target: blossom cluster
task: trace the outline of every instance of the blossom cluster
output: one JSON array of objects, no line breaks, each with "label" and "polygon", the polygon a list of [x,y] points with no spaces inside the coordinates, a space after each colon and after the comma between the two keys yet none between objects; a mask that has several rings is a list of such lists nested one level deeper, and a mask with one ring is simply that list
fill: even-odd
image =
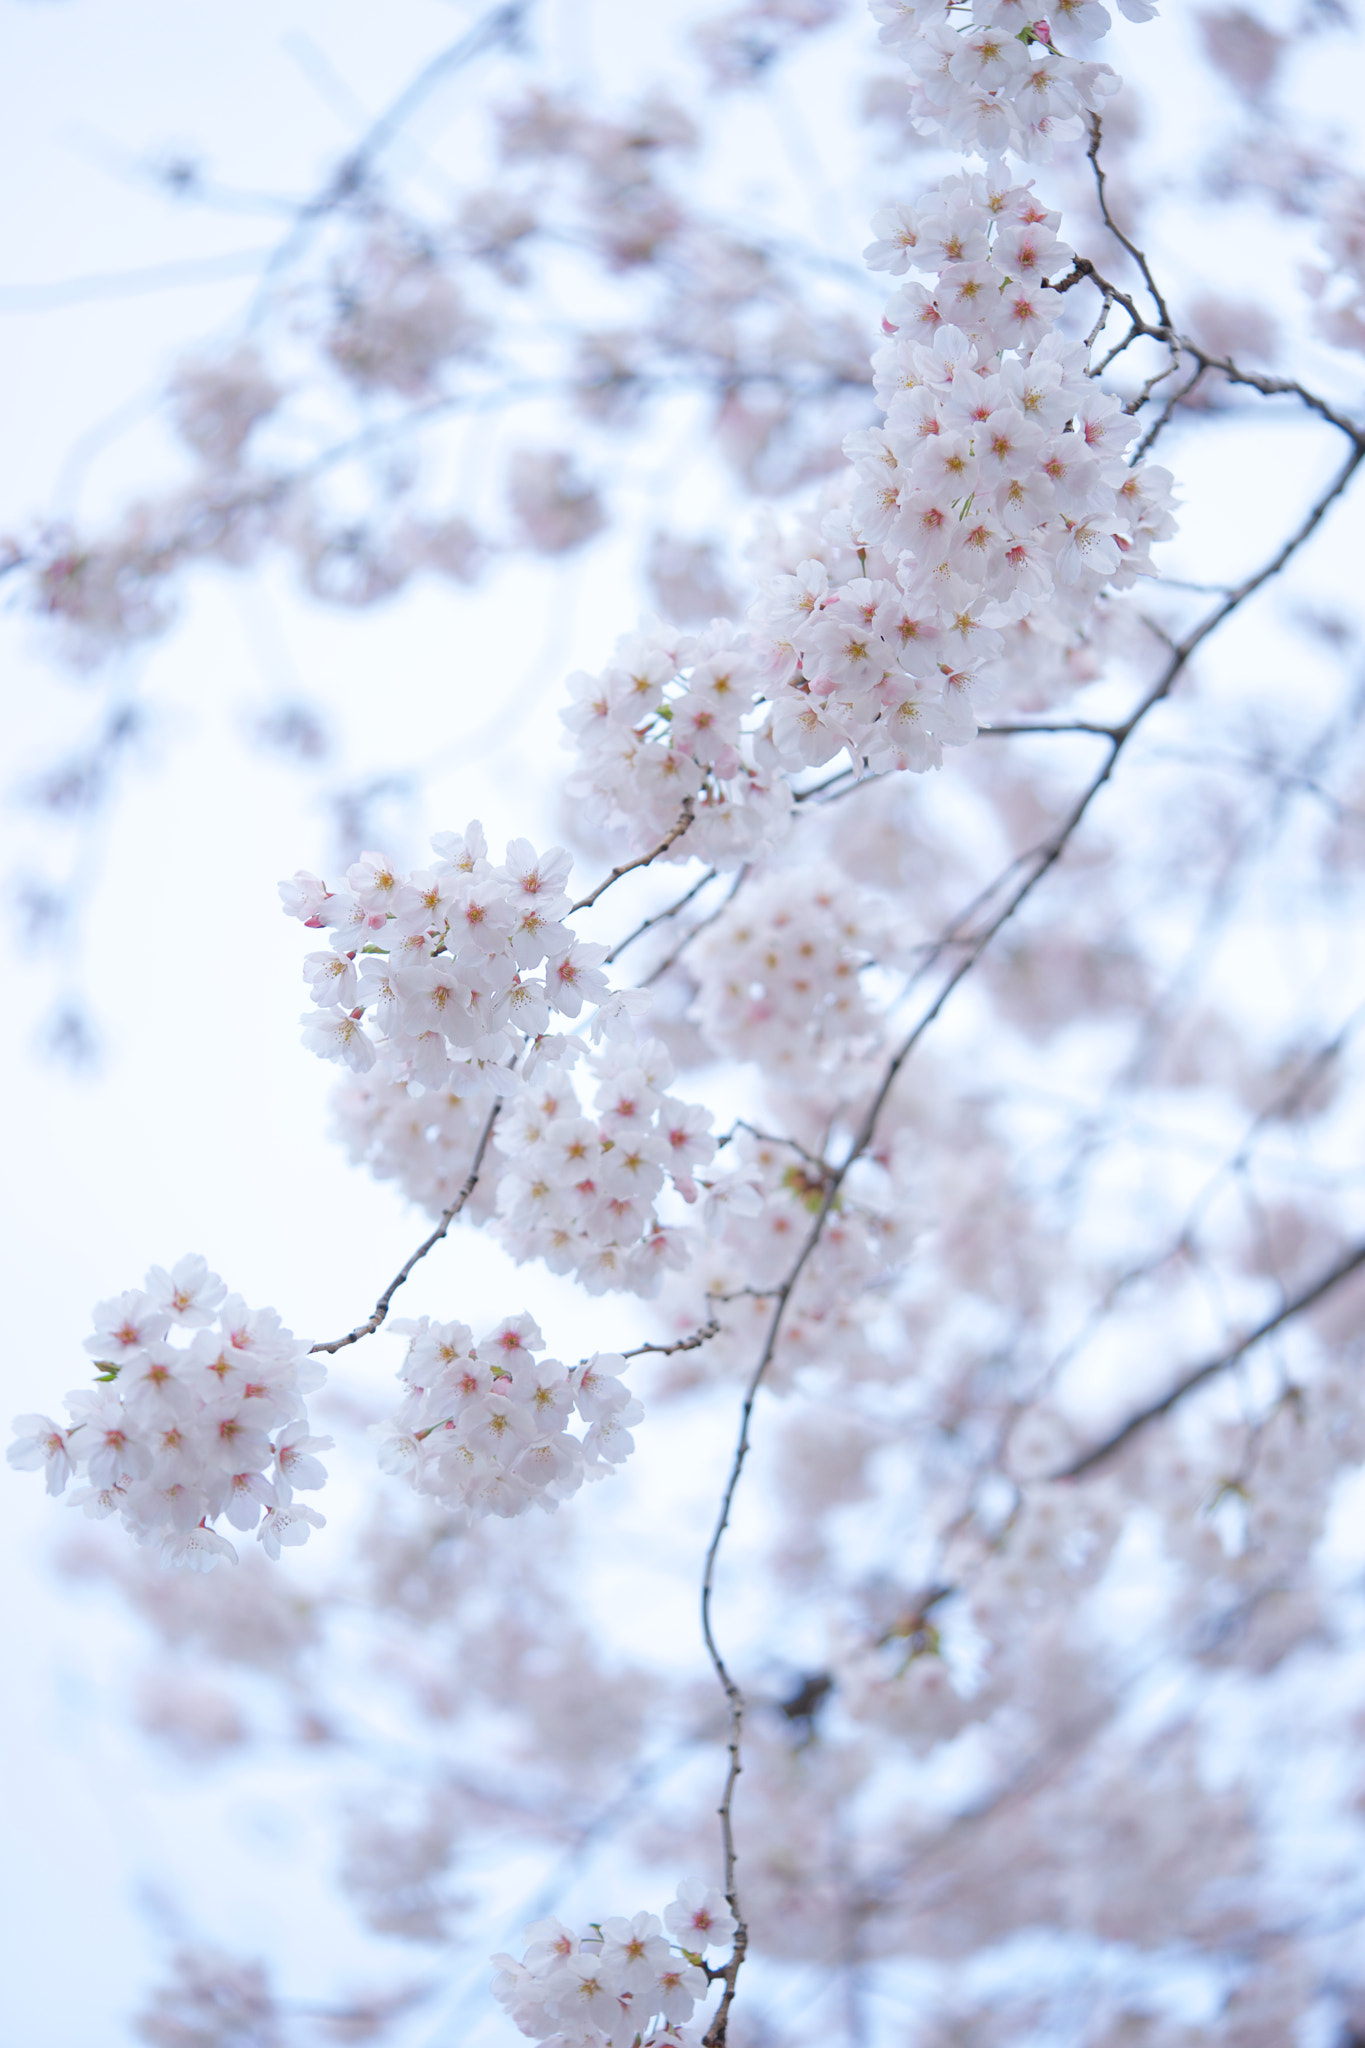
[{"label": "blossom cluster", "polygon": [[[304,1016],[305,1040],[320,1055],[346,1064],[357,1077],[338,1096],[338,1116],[350,1150],[439,1213],[454,1202],[487,1129],[494,1138],[480,1175],[480,1206],[516,1259],[541,1258],[556,1272],[574,1272],[591,1291],[655,1292],[661,1270],[682,1262],[679,1229],[658,1219],[657,1200],[667,1185],[690,1204],[698,1197],[693,1172],[714,1154],[708,1115],[665,1094],[674,1070],[662,1045],[635,1037],[630,1015],[644,998],[610,994],[600,967],[606,948],[581,944],[564,923],[569,856],[557,849],[540,858],[526,841],[513,841],[504,867],[491,867],[481,829],[473,824],[466,833],[437,835],[438,864],[402,878],[379,853],[366,854],[347,871],[347,888],[335,891],[305,872],[280,885],[286,909],[314,928],[331,927],[332,948],[308,955],[304,967],[318,1007]],[[595,1028],[608,1035],[596,1051],[567,1034],[549,1034],[551,1011],[576,1017],[587,1000],[599,1006]],[[595,1080],[594,1116],[586,1115],[572,1078],[577,1063]]]},{"label": "blossom cluster", "polygon": [[364,1073],[377,1064],[388,1076],[435,1090],[457,1084],[461,1094],[480,1093],[490,1102],[508,1086],[504,1071],[530,1038],[547,1031],[552,1011],[577,1018],[585,1002],[602,1003],[609,990],[599,967],[607,948],[582,944],[563,922],[570,855],[556,847],[541,857],[524,839],[511,842],[504,865],[494,868],[477,821],[464,833],[437,834],[432,843],[439,859],[430,867],[402,877],[381,853],[367,852],[347,870],[345,887],[335,891],[304,870],[279,885],[285,910],[312,928],[330,931],[330,948],[306,956],[305,972],[316,1007],[303,1017],[305,1042],[319,1055]]},{"label": "blossom cluster", "polygon": [[[629,1428],[644,1412],[620,1381],[627,1362],[619,1354],[597,1354],[570,1372],[554,1359],[536,1359],[545,1341],[529,1314],[507,1319],[476,1346],[469,1328],[460,1323],[402,1322],[390,1326],[411,1339],[400,1374],[407,1391],[399,1411],[378,1432],[380,1467],[407,1476],[417,1492],[433,1497],[466,1521],[519,1515],[534,1505],[552,1513],[588,1479],[603,1478],[634,1451]],[[582,1438],[571,1435],[566,1426],[574,1411],[589,1425]]]},{"label": "blossom cluster", "polygon": [[574,675],[564,721],[580,758],[570,791],[602,803],[642,848],[691,815],[668,851],[731,866],[775,847],[792,813],[786,777],[848,753],[859,770],[929,769],[977,733],[977,715],[1010,681],[1036,675],[1040,648],[1078,642],[1105,590],[1124,590],[1151,571],[1151,545],[1174,531],[1170,473],[1123,459],[1135,426],[1120,402],[1093,383],[1086,346],[1055,331],[1064,299],[1047,281],[1060,279],[1075,254],[1057,235],[1059,220],[995,158],[983,172],[951,174],[915,204],[895,204],[876,215],[868,264],[906,278],[890,300],[873,369],[884,422],[845,439],[852,470],[847,502],[830,510],[810,551],[765,579],[745,634],[723,620],[689,640],[650,620],[620,642],[602,675]]},{"label": "blossom cluster", "polygon": [[1076,638],[1086,627],[1105,588],[1124,589],[1150,570],[1150,545],[1173,531],[1169,473],[1122,460],[1134,426],[1120,403],[1090,380],[1086,347],[1054,332],[1063,301],[1044,281],[1065,271],[1073,252],[1056,237],[1057,218],[996,164],[983,173],[950,175],[918,205],[895,205],[876,216],[868,262],[902,276],[913,264],[929,279],[903,283],[887,306],[888,339],[873,359],[885,424],[847,438],[856,481],[847,509],[825,519],[822,550],[770,581],[754,612],[756,650],[769,678],[773,711],[764,734],[776,759],[792,768],[823,764],[845,749],[870,769],[937,767],[944,749],[975,737],[978,712],[1036,661],[1038,641]]},{"label": "blossom cluster", "polygon": [[536,1922],[526,1929],[527,1947],[520,1963],[508,1955],[495,1956],[494,1994],[525,2035],[561,2048],[688,2048],[695,2036],[683,2028],[710,1987],[702,1960],[706,1947],[725,1947],[732,1942],[737,1925],[721,1892],[685,1882],[661,1919],[647,1912],[609,1918],[578,1934],[555,1918]]},{"label": "blossom cluster", "polygon": [[1325,264],[1304,267],[1303,282],[1316,304],[1315,325],[1319,334],[1334,346],[1355,351],[1365,350],[1365,181],[1352,177],[1343,178],[1325,210],[1322,226],[1322,241]]},{"label": "blossom cluster", "polygon": [[[1056,39],[1088,45],[1102,38],[1112,19],[1098,0],[1059,0],[1044,19],[1021,0],[975,0],[960,26],[946,18],[942,0],[871,0],[883,43],[902,53],[912,72],[911,119],[921,134],[943,137],[966,153],[997,154],[1009,149],[1029,161],[1048,161],[1057,138],[1075,136],[1082,116],[1097,112],[1121,84],[1110,66],[1062,53]],[[1118,0],[1123,14],[1134,22],[1152,18],[1156,0]]]},{"label": "blossom cluster", "polygon": [[700,635],[688,636],[647,617],[635,633],[619,638],[610,664],[599,676],[580,671],[569,678],[570,706],[560,714],[580,763],[568,780],[569,793],[606,806],[607,823],[627,826],[633,843],[643,847],[661,839],[676,823],[684,803],[691,808],[692,822],[670,850],[677,860],[695,855],[722,866],[735,866],[775,847],[788,827],[792,798],[784,777],[761,764],[754,747],[755,710],[761,699],[761,676],[743,632],[719,618]]},{"label": "blossom cluster", "polygon": [[[565,1034],[545,1041],[533,1076],[499,1078],[505,1095],[468,1209],[497,1235],[518,1263],[540,1257],[554,1272],[573,1273],[592,1294],[618,1290],[653,1295],[662,1271],[682,1264],[684,1231],[657,1215],[661,1195],[670,1190],[692,1205],[700,1192],[695,1173],[715,1155],[710,1113],[666,1093],[674,1068],[662,1044],[627,1036],[591,1049]],[[487,1117],[489,1096],[475,1069],[465,1068],[443,1089],[432,1090],[374,1072],[348,1078],[333,1097],[337,1129],[352,1158],[438,1216],[454,1202],[466,1180]],[[575,1080],[576,1071],[595,1083],[589,1115]]]},{"label": "blossom cluster", "polygon": [[[590,1293],[622,1290],[648,1296],[657,1290],[662,1273],[687,1262],[683,1230],[658,1219],[656,1204],[666,1183],[689,1204],[700,1192],[693,1172],[715,1155],[710,1112],[665,1094],[674,1067],[658,1041],[622,1039],[589,1054],[575,1040],[562,1043],[568,1059],[538,1076],[500,1116],[493,1139],[502,1158],[496,1231],[518,1262],[539,1256],[554,1272],[573,1273]],[[592,1117],[584,1113],[570,1077],[574,1057],[597,1079]]]},{"label": "blossom cluster", "polygon": [[700,940],[693,956],[699,989],[692,1011],[710,1043],[732,1056],[761,1063],[770,1080],[793,1083],[820,1069],[823,1060],[845,1058],[851,1040],[868,1037],[877,1023],[859,985],[861,969],[888,949],[884,920],[871,902],[854,900],[850,891],[788,871],[749,889]]},{"label": "blossom cluster", "polygon": [[[351,1163],[364,1166],[378,1180],[393,1180],[405,1196],[436,1217],[456,1202],[465,1183],[488,1116],[489,1098],[481,1070],[474,1065],[455,1074],[443,1089],[423,1087],[374,1069],[362,1074],[347,1073],[332,1094],[333,1133],[345,1147]],[[495,1200],[500,1158],[494,1150],[486,1154],[479,1178],[463,1212],[474,1222],[486,1222]]]},{"label": "blossom cluster", "polygon": [[212,1524],[221,1517],[241,1532],[254,1528],[266,1554],[278,1559],[281,1546],[302,1544],[325,1519],[293,1495],[325,1484],[326,1472],[316,1456],[332,1439],[312,1436],[303,1397],[323,1382],[323,1368],[271,1309],[252,1310],[195,1254],[167,1270],[153,1266],[142,1289],[131,1289],[96,1306],[94,1333],[84,1345],[100,1366],[99,1385],[67,1395],[68,1423],[34,1414],[17,1417],[9,1461],[21,1469],[45,1469],[48,1491],[60,1494],[76,1472],[86,1479],[70,1500],[98,1519],[116,1512],[139,1543],[159,1543],[164,1561],[208,1571],[223,1557],[236,1562],[236,1548]]}]

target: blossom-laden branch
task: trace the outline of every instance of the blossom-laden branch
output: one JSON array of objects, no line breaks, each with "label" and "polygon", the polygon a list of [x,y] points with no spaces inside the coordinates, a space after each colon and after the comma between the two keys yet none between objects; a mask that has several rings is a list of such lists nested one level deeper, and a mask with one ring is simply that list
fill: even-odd
[{"label": "blossom-laden branch", "polygon": [[[719,1812],[727,1899],[738,1926],[734,1953],[726,1972],[722,2002],[706,2038],[706,2048],[724,2048],[727,2020],[749,1936],[737,1890],[733,1811],[734,1793],[741,1770],[746,1700],[716,1641],[712,1619],[716,1566],[751,1443],[752,1418],[757,1395],[771,1367],[795,1288],[818,1246],[849,1170],[870,1148],[882,1112],[901,1069],[988,947],[1055,867],[1113,773],[1121,754],[1152,712],[1167,697],[1198,648],[1305,545],[1365,459],[1365,436],[1352,435],[1352,452],[1296,530],[1262,567],[1250,575],[1177,645],[1159,677],[1127,720],[1104,732],[1109,744],[1108,756],[1068,814],[1058,832],[1027,859],[1028,872],[999,909],[976,933],[936,996],[887,1063],[841,1164],[830,1171],[816,1216],[794,1262],[779,1288],[758,1359],[745,1386],[736,1443],[703,1567],[701,1598],[702,1637],[729,1710],[726,1775]],[[1346,1273],[1332,1273],[1322,1285],[1332,1286]],[[1364,1250],[1353,1259],[1352,1270],[1365,1258]]]}]

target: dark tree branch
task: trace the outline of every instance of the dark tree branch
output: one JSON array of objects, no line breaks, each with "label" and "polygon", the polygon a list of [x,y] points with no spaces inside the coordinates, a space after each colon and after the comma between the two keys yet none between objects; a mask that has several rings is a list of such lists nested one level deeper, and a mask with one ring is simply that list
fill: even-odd
[{"label": "dark tree branch", "polygon": [[611,965],[621,953],[651,929],[663,922],[670,920],[680,912],[713,880],[717,878],[718,870],[713,867],[679,898],[673,904],[645,919],[630,933],[616,944],[608,954],[603,964]]},{"label": "dark tree branch", "polygon": [[646,853],[631,861],[619,865],[587,896],[571,905],[568,915],[572,915],[594,905],[606,891],[627,874],[649,865],[664,854],[689,828],[694,819],[694,799],[688,796],[683,802],[677,820],[658,844]]},{"label": "dark tree branch", "polygon": [[355,1343],[376,1331],[385,1319],[393,1297],[417,1265],[446,1235],[451,1224],[462,1212],[477,1185],[483,1161],[501,1105],[495,1102],[482,1130],[467,1177],[454,1202],[443,1212],[438,1225],[409,1258],[380,1296],[370,1316],[344,1336],[332,1341],[314,1344],[311,1348],[313,1352],[334,1353]]},{"label": "dark tree branch", "polygon": [[[1023,858],[1028,871],[1004,904],[974,936],[965,954],[887,1064],[842,1164],[829,1172],[818,1212],[786,1278],[776,1290],[762,1350],[744,1390],[737,1440],[704,1565],[701,1590],[701,1627],[706,1650],[730,1711],[726,1778],[719,1808],[727,1899],[737,1923],[735,1949],[722,1974],[725,1986],[720,2006],[704,2041],[704,2048],[724,2048],[729,2014],[749,1937],[739,1902],[733,1823],[733,1795],[742,1767],[742,1740],[746,1701],[716,1642],[712,1620],[716,1565],[750,1446],[754,1403],[774,1357],[792,1295],[820,1240],[848,1172],[871,1144],[882,1111],[903,1066],[982,954],[1058,862],[1110,777],[1130,739],[1157,705],[1166,699],[1197,649],[1245,600],[1277,574],[1310,537],[1365,459],[1365,433],[1347,426],[1353,449],[1334,480],[1283,546],[1174,647],[1158,679],[1126,721],[1108,731],[1109,754],[1053,838]],[[1302,1307],[1345,1276],[1345,1268],[1326,1277]],[[1364,1245],[1352,1257],[1350,1269],[1365,1262]],[[1286,1318],[1283,1311],[1266,1330]]]},{"label": "dark tree branch", "polygon": [[1094,173],[1100,210],[1104,223],[1137,264],[1156,307],[1161,323],[1168,328],[1171,324],[1169,310],[1143,253],[1119,227],[1110,213],[1106,193],[1106,175],[1098,161],[1102,135],[1101,116],[1095,112],[1091,117],[1091,133],[1087,154]]},{"label": "dark tree branch", "polygon": [[1357,1245],[1311,1285],[1222,1352],[1191,1369],[1158,1400],[1135,1413],[1116,1431],[1049,1477],[1054,1480],[1077,1478],[1109,1459],[1151,1423],[1164,1416],[1187,1395],[1239,1361],[1269,1335],[1325,1297],[1365,1264],[1365,1243]]}]

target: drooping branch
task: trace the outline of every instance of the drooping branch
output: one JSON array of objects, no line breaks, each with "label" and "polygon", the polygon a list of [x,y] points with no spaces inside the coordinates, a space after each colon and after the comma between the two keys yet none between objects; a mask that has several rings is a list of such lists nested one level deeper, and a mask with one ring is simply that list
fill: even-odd
[{"label": "drooping branch", "polygon": [[[734,1950],[721,1976],[725,1988],[703,2048],[724,2048],[736,1983],[748,1944],[748,1929],[739,1902],[733,1822],[733,1796],[741,1770],[746,1697],[729,1668],[714,1634],[712,1612],[717,1562],[751,1444],[753,1405],[774,1358],[794,1290],[819,1244],[846,1176],[872,1143],[880,1116],[903,1066],[987,948],[1059,862],[1133,737],[1154,709],[1166,699],[1199,647],[1304,546],[1365,459],[1365,434],[1342,423],[1353,445],[1348,459],[1296,529],[1270,559],[1231,591],[1197,626],[1175,645],[1159,676],[1127,720],[1103,731],[1109,752],[1054,836],[1012,866],[1024,865],[1027,871],[1003,904],[974,935],[934,999],[891,1056],[841,1165],[830,1170],[818,1211],[785,1280],[778,1286],[763,1345],[745,1388],[737,1438],[703,1569],[701,1589],[701,1624],[705,1647],[729,1710],[726,1777],[719,1809],[727,1898],[738,1925]],[[1310,1298],[1315,1299],[1346,1275],[1346,1269],[1325,1277]],[[1352,1257],[1349,1270],[1365,1262],[1364,1245]]]},{"label": "drooping branch", "polygon": [[1171,323],[1169,309],[1152,273],[1145,255],[1116,223],[1109,210],[1106,191],[1106,174],[1098,160],[1102,137],[1102,120],[1097,111],[1090,116],[1090,138],[1087,153],[1095,178],[1099,208],[1105,225],[1137,264],[1163,325],[1169,329]]}]

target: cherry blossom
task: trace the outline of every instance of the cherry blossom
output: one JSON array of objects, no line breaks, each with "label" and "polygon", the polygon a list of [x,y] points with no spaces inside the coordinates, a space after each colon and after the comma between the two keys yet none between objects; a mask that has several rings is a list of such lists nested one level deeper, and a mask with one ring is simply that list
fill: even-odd
[{"label": "cherry blossom", "polygon": [[[298,1544],[325,1521],[318,1512],[294,1500],[295,1489],[313,1490],[325,1484],[327,1473],[313,1453],[331,1448],[331,1437],[310,1435],[304,1399],[325,1377],[306,1340],[295,1339],[272,1310],[251,1311],[197,1255],[186,1255],[170,1271],[152,1266],[143,1289],[129,1290],[95,1308],[96,1333],[85,1342],[100,1369],[97,1388],[77,1390],[66,1398],[70,1422],[65,1428],[40,1416],[19,1416],[9,1461],[21,1469],[45,1468],[48,1492],[62,1493],[72,1475],[85,1477],[69,1501],[100,1520],[116,1512],[138,1543],[159,1545],[164,1562],[208,1571],[221,1559],[237,1562],[236,1548],[213,1524],[222,1516],[242,1532],[254,1529],[268,1556],[279,1557],[281,1543]],[[178,1346],[166,1335],[173,1325],[191,1336]]]},{"label": "cherry blossom", "polygon": [[[494,1994],[526,2036],[582,2048],[619,2048],[619,2044],[639,2043],[641,2048],[693,2048],[699,2037],[687,2024],[710,1989],[700,1956],[707,1946],[725,1947],[734,1937],[735,1923],[720,1892],[685,1883],[661,1920],[649,1912],[610,1917],[577,1934],[556,1919],[538,1921],[525,1928],[527,1946],[520,1962],[508,1955],[495,1956]],[[672,1946],[664,1933],[664,1922],[673,1938]]]}]

